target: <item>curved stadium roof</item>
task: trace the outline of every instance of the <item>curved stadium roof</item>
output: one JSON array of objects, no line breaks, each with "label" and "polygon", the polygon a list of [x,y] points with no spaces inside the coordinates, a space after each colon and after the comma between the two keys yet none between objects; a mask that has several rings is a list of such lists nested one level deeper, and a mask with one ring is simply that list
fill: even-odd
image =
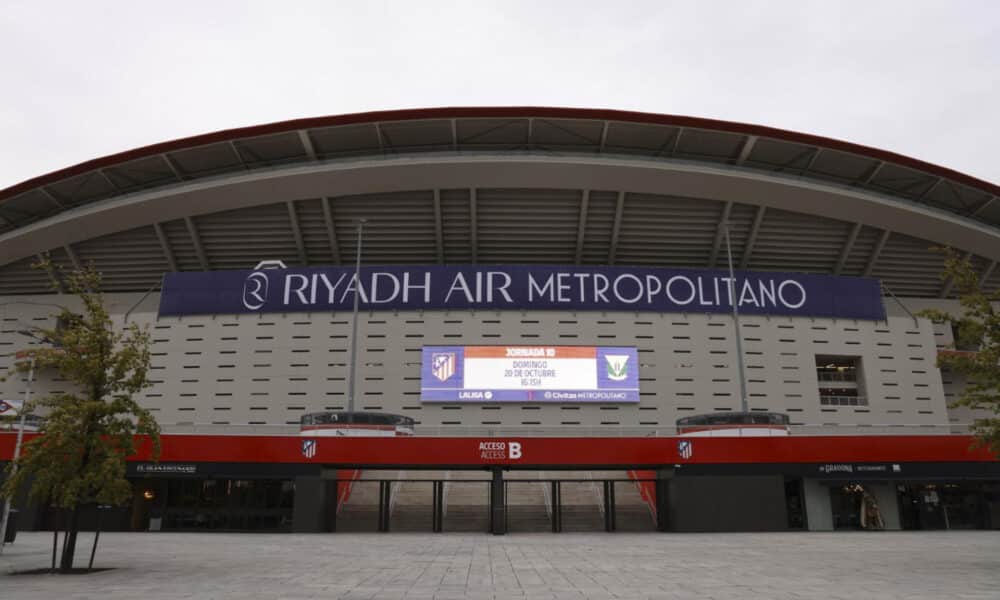
[{"label": "curved stadium roof", "polygon": [[938,279],[942,259],[927,248],[950,244],[972,257],[990,286],[1000,285],[1000,211],[999,186],[905,156],[835,140],[759,126],[686,117],[602,110],[519,107],[511,108],[449,108],[378,112],[298,120],[224,131],[167,142],[89,161],[0,190],[0,294],[45,292],[45,277],[27,267],[43,251],[68,265],[92,261],[104,272],[108,290],[145,290],[156,285],[164,271],[251,268],[260,260],[279,258],[290,264],[335,264],[354,260],[353,222],[362,215],[371,219],[364,256],[367,263],[552,263],[720,266],[721,222],[731,224],[735,258],[741,267],[876,276],[900,296],[948,295],[951,285]]}]

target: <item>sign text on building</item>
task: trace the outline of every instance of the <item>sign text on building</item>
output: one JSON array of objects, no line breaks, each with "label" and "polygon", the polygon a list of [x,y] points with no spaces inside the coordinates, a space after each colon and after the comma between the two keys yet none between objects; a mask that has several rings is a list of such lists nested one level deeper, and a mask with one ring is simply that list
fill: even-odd
[{"label": "sign text on building", "polygon": [[363,267],[357,281],[352,268],[330,267],[250,271],[181,272],[166,274],[161,297],[159,315],[220,314],[351,310],[356,293],[362,310],[577,310],[728,313],[735,301],[742,313],[879,320],[885,318],[879,283],[875,279],[814,274],[738,271],[733,286],[727,271],[626,267],[494,266],[432,266]]}]

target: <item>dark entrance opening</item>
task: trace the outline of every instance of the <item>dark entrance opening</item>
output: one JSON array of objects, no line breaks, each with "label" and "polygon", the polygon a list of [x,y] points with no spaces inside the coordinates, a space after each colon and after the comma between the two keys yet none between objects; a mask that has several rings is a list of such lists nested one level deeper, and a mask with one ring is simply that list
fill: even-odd
[{"label": "dark entrance opening", "polygon": [[337,482],[337,495],[327,494],[322,512],[329,516],[318,524],[322,530],[348,532],[373,531],[479,531],[496,533],[560,531],[656,531],[654,480],[630,478],[627,472],[469,470],[433,471],[368,469],[359,472],[356,479]]},{"label": "dark entrance opening", "polygon": [[929,530],[942,529],[981,529],[991,527],[991,509],[986,489],[981,483],[935,483],[898,485],[897,489],[899,496],[901,525],[903,529]]},{"label": "dark entrance opening", "polygon": [[201,479],[188,478],[144,481],[136,482],[137,495],[131,516],[132,526],[140,529],[190,531],[208,530],[229,531],[291,531],[295,486],[291,479],[243,479],[223,478]]}]

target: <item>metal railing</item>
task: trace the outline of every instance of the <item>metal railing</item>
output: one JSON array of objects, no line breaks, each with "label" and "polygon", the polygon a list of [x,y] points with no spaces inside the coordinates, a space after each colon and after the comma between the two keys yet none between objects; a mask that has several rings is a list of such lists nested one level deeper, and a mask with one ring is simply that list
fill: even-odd
[{"label": "metal railing", "polygon": [[817,373],[817,380],[823,382],[836,382],[857,383],[857,374],[853,372],[841,372],[819,371]]},{"label": "metal railing", "polygon": [[868,400],[866,396],[854,396],[832,395],[820,395],[820,404],[824,406],[868,406]]}]

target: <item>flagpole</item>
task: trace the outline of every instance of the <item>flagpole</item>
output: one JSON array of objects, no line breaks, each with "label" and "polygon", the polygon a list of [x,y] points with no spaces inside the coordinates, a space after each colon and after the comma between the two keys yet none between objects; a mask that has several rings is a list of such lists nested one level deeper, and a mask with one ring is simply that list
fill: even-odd
[{"label": "flagpole", "polygon": [[745,413],[749,412],[746,391],[746,386],[745,371],[738,308],[739,303],[736,294],[736,284],[728,223],[723,223],[726,241],[729,271],[729,293],[735,329],[736,347],[738,357],[739,379],[739,386],[741,406],[741,411]]},{"label": "flagpole", "polygon": [[[362,241],[363,229],[366,219],[359,219],[357,226],[357,244],[355,274],[355,289],[353,307],[351,347],[351,360],[349,377],[348,400],[348,412],[353,415],[355,409],[355,398],[357,363],[358,347],[358,319],[360,290],[361,286],[360,275],[362,248]],[[351,418],[353,423],[353,416]]]}]

